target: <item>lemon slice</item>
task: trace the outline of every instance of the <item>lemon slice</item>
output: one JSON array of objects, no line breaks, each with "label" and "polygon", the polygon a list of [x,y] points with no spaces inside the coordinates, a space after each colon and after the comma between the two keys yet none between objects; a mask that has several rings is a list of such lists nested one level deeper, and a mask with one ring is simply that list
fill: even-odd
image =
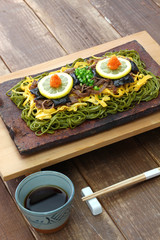
[{"label": "lemon slice", "polygon": [[121,63],[121,65],[115,70],[111,70],[107,65],[108,62],[110,58],[107,58],[99,61],[96,65],[96,70],[99,75],[105,78],[114,79],[118,79],[123,77],[127,75],[131,70],[131,65],[130,61],[129,61],[126,59],[118,57],[118,59]]},{"label": "lemon slice", "polygon": [[38,88],[40,93],[47,98],[52,99],[56,99],[61,98],[67,95],[71,90],[73,86],[73,79],[69,74],[65,73],[56,73],[61,79],[61,81],[62,83],[60,87],[56,88],[50,86],[50,79],[53,74],[46,76],[40,80],[38,84]]}]

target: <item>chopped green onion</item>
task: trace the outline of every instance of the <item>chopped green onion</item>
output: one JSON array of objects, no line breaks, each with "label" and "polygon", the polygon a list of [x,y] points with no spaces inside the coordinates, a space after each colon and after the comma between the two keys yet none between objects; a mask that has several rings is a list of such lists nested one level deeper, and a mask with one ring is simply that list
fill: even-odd
[{"label": "chopped green onion", "polygon": [[99,88],[98,86],[94,86],[94,90],[97,90],[98,92]]},{"label": "chopped green onion", "polygon": [[92,73],[92,69],[87,66],[83,68],[76,68],[75,71],[76,76],[79,80],[81,84],[84,84],[88,86],[93,86],[94,82],[94,80],[92,79],[94,76],[93,71]]}]

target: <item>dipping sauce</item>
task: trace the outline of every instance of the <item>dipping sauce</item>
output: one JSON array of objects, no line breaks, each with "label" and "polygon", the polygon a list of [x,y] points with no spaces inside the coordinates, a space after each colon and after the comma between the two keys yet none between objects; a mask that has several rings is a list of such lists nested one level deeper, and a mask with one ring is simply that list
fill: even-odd
[{"label": "dipping sauce", "polygon": [[68,196],[66,192],[62,189],[55,186],[45,186],[35,189],[29,193],[25,199],[24,205],[28,210],[38,212],[45,212],[54,210],[60,207],[66,203],[68,199]]}]

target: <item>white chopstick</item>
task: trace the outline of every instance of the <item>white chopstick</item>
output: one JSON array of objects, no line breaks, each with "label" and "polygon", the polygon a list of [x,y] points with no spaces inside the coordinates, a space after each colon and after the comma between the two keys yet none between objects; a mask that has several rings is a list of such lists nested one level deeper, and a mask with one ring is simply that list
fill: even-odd
[{"label": "white chopstick", "polygon": [[87,196],[83,197],[82,196],[82,201],[86,201],[97,197],[106,193],[113,192],[113,191],[123,189],[121,188],[132,186],[134,184],[139,183],[152,178],[160,175],[160,167],[153,169],[138,175],[125,180],[110,186],[96,192]]}]

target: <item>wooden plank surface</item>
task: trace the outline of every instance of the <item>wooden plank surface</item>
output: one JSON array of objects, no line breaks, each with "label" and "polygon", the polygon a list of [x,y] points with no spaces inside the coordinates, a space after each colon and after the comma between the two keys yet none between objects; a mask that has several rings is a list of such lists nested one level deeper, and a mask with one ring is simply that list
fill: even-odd
[{"label": "wooden plank surface", "polygon": [[[159,6],[159,1],[145,0],[134,0],[134,4],[132,4],[130,0],[121,0],[117,1],[109,0],[105,1],[97,0],[92,0],[90,1],[95,7],[104,17],[118,32],[121,36],[125,36],[127,34],[135,33],[142,30],[147,29],[147,31],[160,45],[160,36],[158,31],[156,30],[160,28],[160,10]],[[157,1],[157,6],[156,4]],[[124,17],[119,17],[122,16]]]},{"label": "wooden plank surface", "polygon": [[0,18],[1,26],[0,24],[1,39],[0,44],[1,56],[6,63],[10,68],[11,71],[15,71],[21,69],[65,55],[68,53],[74,52],[108,41],[118,38],[120,36],[104,19],[92,6],[87,0],[85,0],[83,5],[78,1],[55,1],[49,0],[45,1],[41,1],[5,0],[0,1],[0,7],[1,11]]},{"label": "wooden plank surface", "polygon": [[[160,177],[142,183],[116,192],[104,195],[98,198],[103,207],[103,213],[96,217],[92,215],[85,202],[82,202],[80,192],[82,188],[89,186],[91,187],[93,191],[96,191],[113,184],[151,169],[157,167],[157,163],[153,161],[152,156],[148,153],[146,149],[132,138],[123,141],[77,157],[62,163],[49,167],[43,170],[54,170],[65,173],[73,182],[75,186],[76,192],[75,198],[74,198],[70,221],[64,230],[52,235],[44,235],[34,232],[37,238],[42,240],[53,239],[78,239],[87,239],[92,236],[95,239],[124,239],[144,239],[159,240],[159,232],[160,208],[159,204],[160,188]],[[6,182],[13,195],[18,182],[22,180],[18,178]],[[117,228],[115,230],[113,223],[114,223]]]},{"label": "wooden plank surface", "polygon": [[74,0],[54,0],[54,5],[52,0],[47,0],[43,1],[37,0],[26,0],[27,3],[37,15],[59,42],[62,47],[69,53],[78,52],[76,51],[82,50],[106,42],[119,38],[120,36],[110,25],[99,13],[90,3],[88,0],[80,0],[82,1]]},{"label": "wooden plank surface", "polygon": [[3,60],[9,67],[11,71],[15,71],[19,69],[37,64],[46,61],[62,56],[67,54],[63,48],[62,48],[54,37],[41,21],[41,20],[37,18],[35,14],[26,4],[23,0],[2,0],[0,3],[0,11],[1,9],[0,20],[1,24],[0,27],[1,37],[0,46],[1,52],[1,56]]},{"label": "wooden plank surface", "polygon": [[[144,119],[140,119],[126,125],[124,125],[96,135],[96,139],[94,136],[77,141],[73,143],[66,144],[62,146],[46,151],[41,152],[27,157],[21,157],[18,152],[9,135],[3,123],[0,124],[1,131],[0,132],[1,139],[4,139],[0,146],[1,153],[2,159],[0,163],[0,167],[1,175],[4,180],[7,180],[42,168],[70,158],[98,148],[121,140],[149,130],[154,128],[160,126],[160,114],[159,112],[151,116],[145,117]],[[130,41],[134,39],[140,42],[142,45],[159,64],[160,60],[160,56],[156,54],[160,48],[158,44],[145,32],[141,32],[133,35],[104,44],[85,50],[66,56],[48,63],[49,62],[30,68],[31,72],[38,71],[42,69],[50,67],[54,68],[54,63],[59,64],[67,63],[79,57],[86,57],[99,52],[105,51],[117,45]],[[5,81],[11,77],[15,78],[14,77],[14,73],[2,78],[1,76],[1,81]],[[15,73],[15,76],[27,73],[29,69],[25,70]]]},{"label": "wooden plank surface", "polygon": [[146,150],[152,157],[156,163],[160,166],[160,150],[159,146],[160,140],[160,128],[156,128],[158,129],[155,129],[149,132],[149,134],[145,133],[138,136],[136,138],[140,145],[144,145],[143,146]]},{"label": "wooden plank surface", "polygon": [[160,7],[160,0],[152,0],[158,5],[156,6]]},{"label": "wooden plank surface", "polygon": [[2,60],[1,58],[0,60],[0,74],[3,75],[7,75],[11,72],[10,71]]},{"label": "wooden plank surface", "polygon": [[[98,198],[106,211],[107,211],[122,233],[125,233],[125,238],[128,239],[139,240],[143,239],[158,240],[159,236],[160,228],[159,224],[160,220],[160,207],[159,203],[160,197],[160,179],[159,177],[137,185],[112,193],[100,196]],[[157,164],[152,160],[152,156],[137,142],[132,138],[131,138],[95,151],[76,158],[75,162],[79,170],[85,179],[89,186],[91,186],[94,192],[121,181],[133,176],[135,176],[143,172],[157,167]]]},{"label": "wooden plank surface", "polygon": [[33,240],[35,239],[30,230],[28,227],[28,224],[25,222],[23,217],[15,204],[13,200],[8,193],[2,181],[2,179],[0,179],[0,213],[1,217],[0,226],[0,239],[3,240],[28,240]]},{"label": "wooden plank surface", "polygon": [[[93,216],[86,203],[82,202],[81,197],[81,189],[87,185],[86,181],[83,178],[75,166],[73,161],[69,161],[59,165],[50,167],[49,170],[53,170],[57,171],[62,172],[70,178],[74,184],[75,190],[75,195],[73,201],[72,207],[71,214],[69,221],[65,228],[61,231],[54,234],[41,234],[36,232],[32,229],[37,239],[46,240],[58,240],[63,239],[88,240],[90,237],[96,240],[106,239],[111,240],[116,239],[121,240],[125,239],[122,234],[118,229],[113,221],[105,210],[103,208],[103,213],[97,216]],[[22,178],[14,179],[7,182],[8,186],[13,195],[18,183]]]}]

